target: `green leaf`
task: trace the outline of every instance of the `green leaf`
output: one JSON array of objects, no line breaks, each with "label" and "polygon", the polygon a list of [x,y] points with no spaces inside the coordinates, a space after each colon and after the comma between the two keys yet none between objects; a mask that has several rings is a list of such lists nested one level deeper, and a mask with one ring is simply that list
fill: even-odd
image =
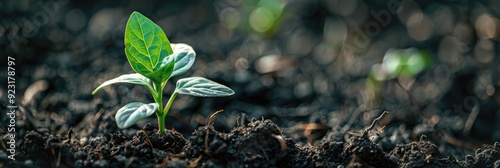
[{"label": "green leaf", "polygon": [[125,42],[125,54],[133,70],[157,82],[161,82],[163,77],[158,75],[155,71],[162,68],[162,64],[158,66],[165,58],[173,53],[170,43],[162,29],[148,18],[137,12],[133,12],[128,21],[126,26],[124,44]]},{"label": "green leaf", "polygon": [[190,69],[194,62],[196,57],[196,54],[192,47],[186,44],[180,43],[178,44],[172,44],[173,52],[175,52],[171,55],[174,57],[167,57],[170,59],[174,58],[175,60],[175,64],[173,72],[171,76],[172,77],[180,75],[184,73]]},{"label": "green leaf", "polygon": [[128,74],[122,75],[113,79],[107,81],[103,83],[95,89],[92,93],[94,95],[101,89],[106,86],[117,83],[128,83],[141,85],[145,85],[149,87],[150,87],[150,80],[140,74],[136,73],[132,74]]},{"label": "green leaf", "polygon": [[205,78],[199,77],[190,77],[188,78],[184,78],[177,81],[176,88],[175,92],[181,94],[196,96],[203,97],[216,97],[229,96],[234,94],[234,91],[228,87]]},{"label": "green leaf", "polygon": [[150,75],[155,77],[156,78],[151,78],[156,82],[161,83],[167,81],[171,76],[174,70],[174,65],[175,65],[173,60],[168,58],[172,58],[170,56],[165,58],[161,62],[157,64],[157,69]]},{"label": "green leaf", "polygon": [[126,128],[131,126],[141,119],[149,116],[155,113],[155,112],[158,108],[158,106],[156,103],[152,103],[146,104],[139,102],[132,102],[119,109],[115,116],[116,122],[119,128]]}]

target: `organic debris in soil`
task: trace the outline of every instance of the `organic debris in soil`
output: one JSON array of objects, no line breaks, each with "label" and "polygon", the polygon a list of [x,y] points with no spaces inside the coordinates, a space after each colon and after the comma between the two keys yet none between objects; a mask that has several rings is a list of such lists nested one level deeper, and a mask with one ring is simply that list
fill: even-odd
[{"label": "organic debris in soil", "polygon": [[233,130],[229,133],[222,133],[215,130],[211,126],[205,127],[201,127],[193,133],[183,151],[184,156],[188,158],[191,161],[196,161],[196,167],[210,167],[214,165],[219,165],[225,167],[236,167],[240,166],[247,167],[276,167],[278,164],[278,160],[281,159],[287,147],[286,143],[278,126],[273,123],[269,120],[265,120],[259,121],[255,120],[245,126],[239,127]]},{"label": "organic debris in soil", "polygon": [[227,133],[219,132],[211,126],[199,127],[186,141],[179,132],[167,130],[164,136],[160,136],[151,124],[147,124],[131,138],[127,138],[120,133],[110,133],[106,135],[97,135],[90,137],[83,137],[71,138],[70,134],[63,136],[29,131],[20,144],[20,150],[19,155],[24,162],[18,161],[14,162],[15,166],[30,167],[50,167],[59,166],[82,167],[187,167],[344,167],[500,167],[500,143],[485,146],[485,149],[478,149],[475,156],[469,155],[462,162],[450,156],[445,156],[439,152],[438,147],[422,136],[420,141],[397,145],[390,153],[385,153],[379,145],[370,140],[368,132],[372,128],[376,121],[359,135],[354,135],[345,142],[340,142],[329,140],[323,140],[318,146],[299,146],[293,140],[284,137],[279,127],[270,120],[254,120],[248,124],[238,127]]},{"label": "organic debris in soil", "polygon": [[186,142],[180,133],[168,129],[162,137],[158,132],[151,124],[146,124],[143,129],[138,131],[131,139],[128,139],[120,133],[110,133],[106,135],[99,135],[88,138],[84,137],[78,140],[72,141],[66,137],[55,136],[51,135],[43,135],[37,132],[31,131],[25,136],[24,141],[20,143],[21,149],[20,155],[25,160],[34,159],[34,165],[42,167],[50,167],[63,165],[73,167],[115,167],[140,166],[151,167],[154,165],[166,165],[176,154],[180,153]]},{"label": "organic debris in soil", "polygon": [[464,161],[462,162],[462,166],[465,167],[490,167],[499,168],[500,166],[500,143],[495,141],[494,145],[485,145],[485,149],[481,149],[481,148],[476,150],[475,156],[469,155],[466,156]]},{"label": "organic debris in soil", "polygon": [[419,142],[412,142],[408,144],[399,144],[390,152],[391,158],[393,158],[399,162],[400,167],[456,167],[460,167],[456,159],[451,157],[444,157],[439,151],[437,146],[431,142],[426,139],[428,138],[424,135],[422,135]]}]

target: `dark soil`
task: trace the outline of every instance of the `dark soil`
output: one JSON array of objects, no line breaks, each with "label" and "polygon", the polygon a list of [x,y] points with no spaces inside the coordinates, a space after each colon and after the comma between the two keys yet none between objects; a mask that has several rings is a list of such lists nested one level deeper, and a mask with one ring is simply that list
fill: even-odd
[{"label": "dark soil", "polygon": [[[245,16],[250,14],[252,4],[231,0],[194,0],[149,2],[137,1],[43,1],[32,3],[22,0],[9,0],[0,2],[0,54],[16,58],[16,131],[9,132],[6,125],[11,121],[4,114],[0,115],[0,167],[287,167],[467,167],[500,167],[500,45],[498,31],[500,9],[498,1],[398,1],[403,8],[381,27],[379,32],[369,36],[366,46],[356,46],[360,39],[355,33],[367,33],[364,26],[380,22],[372,13],[378,14],[387,9],[387,1],[288,0],[283,14],[269,31],[261,33],[249,29]],[[178,96],[166,118],[166,135],[159,135],[155,117],[147,117],[128,129],[118,129],[114,119],[115,112],[125,104],[133,101],[154,102],[145,88],[126,84],[107,87],[95,95],[90,94],[100,83],[123,74],[133,72],[123,52],[123,36],[126,20],[134,9],[149,17],[164,29],[171,42],[191,44],[197,54],[197,59],[191,70],[181,77],[172,79],[166,86],[164,95],[169,96],[177,79],[190,76],[202,76],[226,85],[237,92],[234,96],[222,98],[204,98]],[[368,83],[373,66],[381,64],[388,49],[406,49],[411,47],[428,52],[432,61],[431,65],[413,76]],[[9,104],[7,100],[6,63],[1,62],[0,105],[5,110]],[[238,10],[242,25],[232,28],[225,23],[222,14]],[[15,135],[16,160],[8,159],[9,135]],[[221,108],[225,111],[215,117],[207,124],[209,117]],[[385,111],[391,112],[379,120],[374,120]],[[430,24],[432,30],[428,37],[424,34]],[[415,17],[410,17],[413,12],[423,12]]]},{"label": "dark soil", "polygon": [[[424,134],[418,141],[407,144],[398,144],[391,152],[385,152],[365,134],[353,135],[345,142],[324,140],[317,146],[299,146],[292,139],[284,137],[279,127],[269,120],[253,120],[249,123],[236,128],[228,133],[223,133],[216,130],[211,126],[199,127],[186,141],[181,134],[175,131],[167,130],[164,136],[160,136],[157,131],[151,124],[147,124],[131,138],[126,138],[122,133],[110,133],[96,136],[73,138],[70,132],[63,136],[31,131],[19,142],[20,150],[18,159],[25,162],[13,162],[12,166],[25,167],[52,167],[56,166],[67,167],[437,167],[498,167],[500,163],[500,143],[486,146],[477,150],[474,156],[468,154],[463,161],[451,156],[446,156],[440,153],[437,146],[430,142]],[[1,160],[7,161],[5,152]]]}]

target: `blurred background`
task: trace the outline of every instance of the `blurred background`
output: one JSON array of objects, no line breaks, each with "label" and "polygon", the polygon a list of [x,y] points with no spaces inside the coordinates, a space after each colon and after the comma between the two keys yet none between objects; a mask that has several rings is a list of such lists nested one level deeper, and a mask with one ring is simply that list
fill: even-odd
[{"label": "blurred background", "polygon": [[[314,144],[323,139],[343,140],[343,134],[367,127],[384,109],[392,113],[379,124],[386,126],[382,133],[390,139],[375,139],[386,149],[391,149],[399,142],[418,139],[421,135],[426,135],[443,150],[451,149],[450,153],[467,153],[483,144],[491,144],[500,140],[499,82],[500,64],[499,54],[500,24],[500,1],[494,0],[469,1],[465,0],[414,1],[404,0],[217,0],[146,1],[128,0],[118,1],[22,0],[0,1],[0,44],[2,60],[9,56],[16,58],[16,93],[21,110],[18,114],[18,133],[21,137],[28,130],[38,129],[61,134],[72,128],[87,135],[120,131],[126,135],[132,135],[146,123],[156,124],[156,117],[151,117],[126,130],[117,130],[113,116],[121,106],[131,101],[154,102],[145,87],[124,84],[107,87],[95,96],[90,94],[100,83],[123,74],[133,72],[125,57],[123,40],[126,21],[134,10],[148,17],[160,26],[172,43],[188,43],[197,51],[197,59],[192,69],[166,86],[165,94],[169,96],[177,79],[190,76],[202,76],[229,86],[236,92],[235,96],[224,98],[204,98],[178,96],[166,120],[167,128],[176,130],[187,136],[198,127],[206,125],[207,118],[217,110],[225,109],[215,120],[216,129],[228,131],[253,119],[271,119],[280,126],[285,135],[302,144]],[[6,78],[6,61],[2,61],[1,105],[7,107]],[[2,121],[8,120],[2,114]]]}]

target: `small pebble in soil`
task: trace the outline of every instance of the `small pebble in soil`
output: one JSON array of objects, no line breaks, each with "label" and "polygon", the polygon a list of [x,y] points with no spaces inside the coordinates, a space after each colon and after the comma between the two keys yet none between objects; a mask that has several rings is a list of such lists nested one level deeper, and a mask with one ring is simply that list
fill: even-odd
[{"label": "small pebble in soil", "polygon": [[103,159],[100,159],[96,161],[92,164],[92,167],[103,168],[107,168],[108,166],[108,161],[107,161]]},{"label": "small pebble in soil", "polygon": [[496,168],[500,168],[500,160],[499,160],[495,161],[495,162],[493,167]]},{"label": "small pebble in soil", "polygon": [[78,151],[74,154],[74,158],[77,159],[86,159],[87,155],[84,151]]},{"label": "small pebble in soil", "polygon": [[25,166],[33,166],[33,161],[31,160],[26,160],[24,163]]},{"label": "small pebble in soil", "polygon": [[165,158],[167,154],[165,151],[154,148],[152,151],[155,156],[159,158]]},{"label": "small pebble in soil", "polygon": [[0,159],[5,160],[3,159],[7,159],[8,156],[7,153],[6,153],[2,150],[0,150]]},{"label": "small pebble in soil", "polygon": [[187,163],[185,161],[178,159],[173,159],[173,161],[172,159],[166,167],[169,168],[177,168],[184,167],[188,167]]},{"label": "small pebble in soil", "polygon": [[75,161],[73,166],[76,168],[79,168],[84,167],[84,161],[80,160],[77,160]]}]

